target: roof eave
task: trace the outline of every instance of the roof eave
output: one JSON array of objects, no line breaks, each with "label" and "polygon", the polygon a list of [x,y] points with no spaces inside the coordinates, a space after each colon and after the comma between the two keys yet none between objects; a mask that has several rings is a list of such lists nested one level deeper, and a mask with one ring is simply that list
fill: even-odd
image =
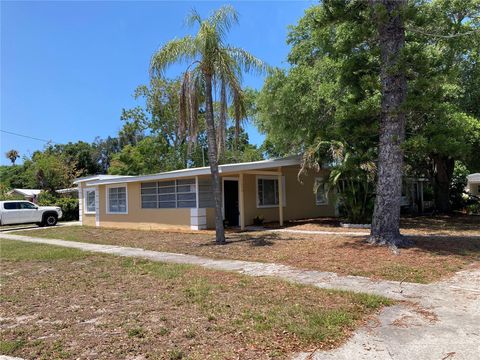
[{"label": "roof eave", "polygon": [[[209,167],[203,167],[201,168],[185,169],[162,173],[149,175],[120,177],[112,179],[106,179],[87,182],[86,186],[92,186],[116,184],[143,181],[164,180],[197,176],[208,175],[212,174]],[[246,163],[231,164],[219,165],[219,173],[224,174],[237,173],[237,172],[253,170],[273,168],[285,166],[299,165],[301,160],[297,157],[293,158],[277,159]]]}]

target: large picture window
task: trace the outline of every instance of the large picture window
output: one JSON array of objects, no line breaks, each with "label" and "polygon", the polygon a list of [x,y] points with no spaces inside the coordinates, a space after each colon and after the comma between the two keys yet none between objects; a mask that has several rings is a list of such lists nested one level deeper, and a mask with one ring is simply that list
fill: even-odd
[{"label": "large picture window", "polygon": [[195,179],[183,179],[181,180],[177,180],[143,183],[141,185],[141,200],[142,208],[148,209],[151,208],[196,208],[196,188]]},{"label": "large picture window", "polygon": [[108,213],[126,214],[128,213],[127,200],[127,189],[125,185],[121,187],[111,187],[107,188],[107,206]]},{"label": "large picture window", "polygon": [[85,189],[84,195],[85,213],[95,213],[96,209],[95,198],[95,190],[93,189]]},{"label": "large picture window", "polygon": [[[257,207],[278,207],[279,202],[278,179],[274,178],[266,177],[257,177]],[[284,177],[282,178],[283,194],[283,206],[286,206],[285,187]]]}]

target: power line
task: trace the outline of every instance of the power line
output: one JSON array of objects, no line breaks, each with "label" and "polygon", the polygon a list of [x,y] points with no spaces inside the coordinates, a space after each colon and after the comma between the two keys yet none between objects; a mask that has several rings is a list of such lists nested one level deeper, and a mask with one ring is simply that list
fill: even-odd
[{"label": "power line", "polygon": [[17,133],[4,130],[0,130],[0,132],[17,136],[31,139],[48,143],[56,143],[51,140],[48,140],[34,137],[22,134]]}]

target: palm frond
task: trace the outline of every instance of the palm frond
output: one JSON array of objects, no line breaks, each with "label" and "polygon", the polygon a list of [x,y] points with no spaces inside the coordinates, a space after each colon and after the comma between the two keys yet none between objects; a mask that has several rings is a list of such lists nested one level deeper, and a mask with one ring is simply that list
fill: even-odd
[{"label": "palm frond", "polygon": [[192,8],[187,16],[186,15],[185,21],[186,25],[190,27],[191,27],[196,24],[201,25],[202,23],[202,19],[200,15],[196,9],[194,8]]},{"label": "palm frond", "polygon": [[258,75],[263,74],[271,70],[269,65],[268,65],[261,60],[251,54],[247,51],[243,49],[235,47],[227,46],[225,50],[229,55],[239,66],[243,71],[248,72],[253,72]]},{"label": "palm frond", "polygon": [[177,62],[194,61],[196,56],[199,54],[199,45],[196,39],[190,36],[187,36],[180,39],[175,39],[167,43],[153,55],[150,64],[150,74],[153,78],[155,75],[162,76],[167,67]]},{"label": "palm frond", "polygon": [[230,5],[226,5],[214,11],[211,15],[207,20],[215,31],[216,31],[219,36],[219,40],[222,41],[233,25],[238,24],[238,14],[234,7]]},{"label": "palm frond", "polygon": [[184,138],[186,132],[188,111],[188,103],[190,96],[189,97],[190,79],[190,73],[186,71],[182,79],[179,98],[179,107],[178,130],[178,135],[180,138]]}]

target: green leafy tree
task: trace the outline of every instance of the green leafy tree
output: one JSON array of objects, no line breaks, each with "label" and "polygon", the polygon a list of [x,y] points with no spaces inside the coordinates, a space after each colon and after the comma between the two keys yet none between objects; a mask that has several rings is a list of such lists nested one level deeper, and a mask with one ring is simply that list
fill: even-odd
[{"label": "green leafy tree", "polygon": [[53,193],[58,189],[70,187],[72,186],[72,182],[78,175],[76,168],[76,164],[68,161],[64,156],[60,156],[55,154],[51,154],[47,152],[35,152],[32,157],[28,170],[31,179],[35,179],[36,184],[35,188],[38,188]]},{"label": "green leafy tree", "polygon": [[[291,47],[288,59],[292,67],[287,71],[278,69],[268,76],[255,104],[259,114],[254,118],[258,126],[266,135],[265,149],[269,155],[280,155],[292,153],[304,153],[322,141],[338,141],[362,156],[368,153],[375,161],[378,157],[381,109],[380,54],[378,34],[369,3],[360,1],[324,1],[320,5],[310,8],[296,26],[292,27],[287,40]],[[408,2],[404,12],[406,37],[400,66],[405,68],[408,85],[407,97],[404,106],[406,118],[406,142],[403,147],[406,157],[406,168],[414,174],[431,177],[437,193],[448,192],[448,172],[446,192],[435,178],[439,176],[437,170],[446,159],[461,160],[472,170],[477,169],[480,140],[477,135],[478,113],[478,100],[475,96],[478,83],[478,67],[479,29],[478,1],[451,2],[438,0],[430,2]]]},{"label": "green leafy tree", "polygon": [[233,104],[236,122],[239,123],[245,116],[245,110],[243,94],[240,83],[241,71],[262,70],[266,67],[262,62],[244,50],[225,44],[225,38],[232,25],[238,22],[237,12],[231,6],[225,6],[213,12],[207,19],[202,19],[197,12],[193,11],[187,19],[190,25],[198,25],[199,29],[195,37],[188,36],[170,41],[153,55],[151,63],[152,75],[162,75],[168,66],[177,62],[188,62],[187,68],[182,79],[182,84],[180,92],[180,110],[178,126],[181,134],[188,130],[188,142],[196,143],[198,136],[198,117],[200,101],[204,100],[205,106],[205,118],[208,146],[208,156],[212,177],[216,219],[216,243],[224,243],[225,239],[222,214],[220,179],[218,170],[219,156],[218,149],[219,141],[223,142],[223,135],[218,139],[215,121],[213,101],[214,83],[220,87],[220,99],[219,130],[222,134],[226,121],[228,96]]},{"label": "green leafy tree", "polygon": [[96,157],[95,145],[83,141],[79,141],[75,143],[70,142],[66,144],[57,144],[48,146],[44,151],[45,153],[59,156],[64,158],[66,162],[75,164],[75,170],[79,176],[84,176],[96,174],[100,172],[100,166]]}]

